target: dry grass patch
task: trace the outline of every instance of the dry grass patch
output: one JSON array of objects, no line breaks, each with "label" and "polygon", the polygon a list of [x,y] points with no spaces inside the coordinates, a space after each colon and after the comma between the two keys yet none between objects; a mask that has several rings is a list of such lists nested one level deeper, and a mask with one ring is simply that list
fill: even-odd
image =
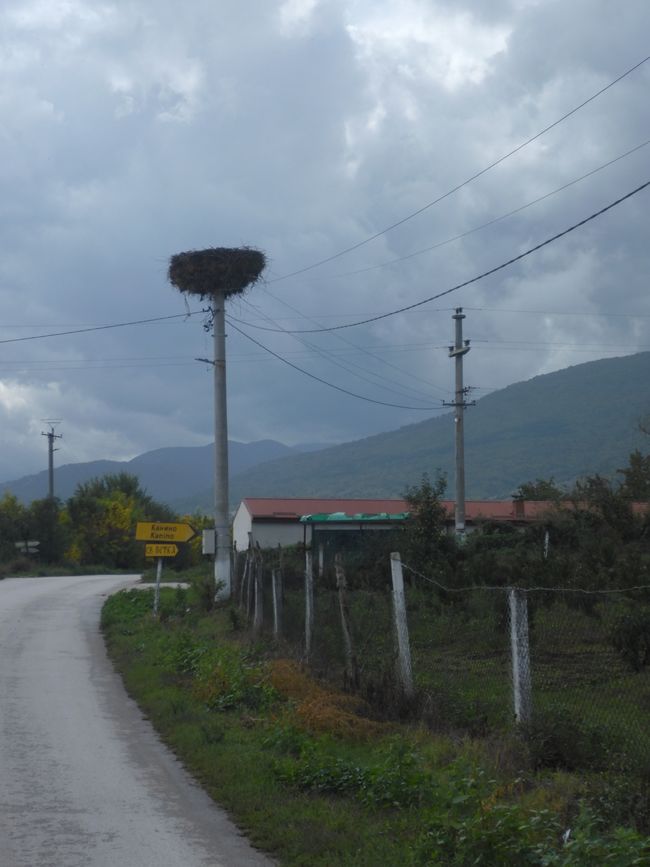
[{"label": "dry grass patch", "polygon": [[294,661],[285,659],[277,659],[269,663],[269,679],[272,686],[282,697],[295,703],[296,720],[301,727],[313,734],[326,734],[349,739],[362,739],[388,733],[389,725],[371,720],[366,715],[369,709],[366,703],[358,697],[336,691],[323,686],[314,680]]}]

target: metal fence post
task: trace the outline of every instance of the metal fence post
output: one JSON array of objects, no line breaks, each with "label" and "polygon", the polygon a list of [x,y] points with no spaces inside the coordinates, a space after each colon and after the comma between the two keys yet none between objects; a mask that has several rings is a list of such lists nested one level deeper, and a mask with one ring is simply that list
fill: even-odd
[{"label": "metal fence post", "polygon": [[394,621],[397,643],[398,659],[397,672],[404,694],[408,697],[412,697],[414,693],[412,667],[405,599],[403,576],[401,558],[398,552],[390,553],[392,582],[393,588],[392,594]]},{"label": "metal fence post", "polygon": [[529,640],[527,596],[525,591],[515,588],[509,588],[508,594],[509,599],[512,671],[514,715],[518,724],[526,724],[530,722],[532,717],[532,691]]}]

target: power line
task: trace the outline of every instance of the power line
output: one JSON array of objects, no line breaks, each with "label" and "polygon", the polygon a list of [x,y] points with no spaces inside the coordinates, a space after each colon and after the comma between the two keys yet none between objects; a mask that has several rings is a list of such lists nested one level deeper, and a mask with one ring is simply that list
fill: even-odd
[{"label": "power line", "polygon": [[353,392],[329,382],[314,374],[294,364],[282,356],[272,350],[235,325],[228,315],[227,320],[229,325],[236,331],[277,359],[310,378],[347,395],[368,402],[384,406],[408,410],[435,411],[441,410],[443,406],[427,407],[419,407],[396,404],[373,399]]},{"label": "power line", "polygon": [[561,192],[601,171],[650,144],[649,139],[633,148],[586,173],[543,195],[501,215],[470,229],[429,246],[420,249],[408,254],[366,267],[332,275],[322,279],[339,279],[366,273],[406,261],[435,250],[467,237],[519,213]]},{"label": "power line", "polygon": [[[450,294],[475,283],[502,270],[547,246],[600,216],[650,186],[650,181],[646,181],[638,187],[604,207],[598,211],[518,255],[472,278],[458,284],[448,289],[409,305],[372,317],[351,323],[317,329],[298,329],[287,330],[286,333],[296,334],[317,333],[336,331],[368,324],[411,310]],[[276,329],[244,322],[244,324],[257,329],[267,331],[275,331]]]},{"label": "power line", "polygon": [[186,319],[203,311],[186,311],[185,313],[124,322],[111,324],[80,328],[66,331],[54,332],[38,335],[34,335],[22,337],[5,339],[0,340],[0,344],[7,344],[63,336],[113,329],[129,326],[148,324],[177,319]]},{"label": "power line", "polygon": [[[297,335],[290,335],[295,339],[299,341],[302,345],[311,350],[325,360],[339,367],[375,387],[379,387],[394,394],[396,394],[403,399],[415,399],[422,402],[422,398],[417,396],[418,394],[422,395],[424,393],[413,389],[411,395],[407,395],[381,383],[377,383],[365,376],[355,371],[353,367],[356,367],[365,373],[369,373],[377,379],[383,379],[388,382],[392,382],[402,388],[406,387],[400,383],[393,380],[389,380],[371,372],[352,362],[352,367],[335,358],[326,350]],[[256,310],[261,311],[247,299],[243,298],[244,303]],[[435,399],[430,395],[423,395],[428,402]],[[266,316],[267,321],[273,322],[272,317]]]},{"label": "power line", "polygon": [[571,311],[556,311],[525,309],[515,309],[495,307],[466,307],[464,309],[479,312],[493,312],[530,315],[565,316],[595,317],[612,318],[628,318],[637,319],[650,318],[650,314],[636,313],[603,312]]},{"label": "power line", "polygon": [[639,68],[650,59],[648,55],[629,69],[575,107],[522,143],[468,178],[438,197],[381,230],[368,237],[329,256],[289,273],[275,278],[266,282],[273,283],[300,275],[337,259],[366,245],[376,239],[409,221],[452,195],[517,153],[583,108]]},{"label": "power line", "polygon": [[[386,360],[379,355],[373,352],[368,348],[359,346],[341,335],[335,333],[335,336],[343,343],[358,350],[364,354],[395,370],[400,373],[408,375],[412,379],[414,379],[447,395],[448,390],[444,389],[432,382],[408,372]],[[302,313],[288,302],[274,295],[267,289],[263,287],[263,291],[273,299],[299,314],[302,318],[320,325],[318,321],[311,317]],[[389,381],[395,382],[395,380],[386,379]],[[426,399],[431,399],[429,395]]]}]

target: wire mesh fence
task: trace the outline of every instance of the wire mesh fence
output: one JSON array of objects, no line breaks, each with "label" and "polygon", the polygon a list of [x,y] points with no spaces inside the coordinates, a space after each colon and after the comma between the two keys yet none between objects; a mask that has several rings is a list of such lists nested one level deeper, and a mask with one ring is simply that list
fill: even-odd
[{"label": "wire mesh fence", "polygon": [[[523,589],[478,586],[448,588],[404,563],[397,576],[396,562],[383,551],[369,552],[371,563],[350,552],[332,550],[323,558],[316,551],[252,552],[240,559],[238,598],[256,632],[276,638],[283,652],[305,661],[317,675],[366,699],[375,712],[389,715],[409,712],[434,729],[472,736],[518,730],[526,733],[534,763],[547,766],[649,768],[650,756],[650,587],[608,592],[545,588]],[[395,577],[403,585],[402,604]]]}]

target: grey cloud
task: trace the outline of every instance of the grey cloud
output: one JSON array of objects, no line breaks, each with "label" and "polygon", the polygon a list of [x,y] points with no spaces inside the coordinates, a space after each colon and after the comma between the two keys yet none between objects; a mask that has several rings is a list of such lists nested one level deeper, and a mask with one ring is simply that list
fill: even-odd
[{"label": "grey cloud", "polygon": [[[513,2],[417,3],[319,2],[289,27],[281,3],[258,0],[217,9],[213,2],[74,3],[66,20],[24,16],[49,5],[14,2],[3,10],[0,164],[0,339],[71,325],[116,322],[184,312],[184,301],[165,281],[169,254],[201,246],[252,244],[268,252],[270,280],[362,240],[445,191],[532,134],[642,57],[650,12],[645,2],[630,0],[624,17],[604,0],[568,4]],[[397,265],[343,278],[337,275],[403,255],[463,231],[551,190],[650,136],[645,105],[649,70],[642,69],[531,147],[412,221],[329,265],[268,286],[277,301],[255,288],[247,304],[232,304],[232,315],[264,325],[263,315],[295,327],[297,316],[282,300],[328,325],[356,313],[364,318],[420,299],[492,266],[597,209],[646,178],[647,152],[643,151],[563,193],[473,236]],[[47,414],[65,419],[66,460],[127,456],[156,446],[208,442],[212,424],[210,374],[192,359],[211,355],[210,339],[193,320],[0,346],[0,415],[7,440],[0,479],[43,465],[38,420]],[[650,313],[644,276],[647,272],[646,198],[632,201],[523,264],[431,306]],[[351,439],[418,420],[427,414],[365,404],[320,386],[273,359],[230,329],[230,435],[241,440],[270,436],[288,441]],[[407,404],[415,387],[439,400],[452,381],[445,347],[451,336],[450,312],[422,311],[343,333],[348,341],[378,349],[402,374],[326,335],[308,337],[363,378],[307,352],[294,338],[251,330],[252,336],[315,374],[378,400]],[[467,382],[490,388],[614,351],[650,344],[646,319],[521,315],[468,310],[467,333],[477,339],[467,362]],[[480,77],[445,80],[431,55],[440,48],[439,34],[372,44],[362,51],[354,33],[387,15],[399,23],[419,15],[446,22],[457,43],[444,46],[449,57],[478,45],[486,56]],[[65,372],[65,360],[122,359],[125,367]],[[369,384],[369,371],[403,383],[383,382],[405,397]],[[508,34],[502,47],[479,40],[498,33]],[[503,342],[517,338],[530,346],[525,352]]]}]

